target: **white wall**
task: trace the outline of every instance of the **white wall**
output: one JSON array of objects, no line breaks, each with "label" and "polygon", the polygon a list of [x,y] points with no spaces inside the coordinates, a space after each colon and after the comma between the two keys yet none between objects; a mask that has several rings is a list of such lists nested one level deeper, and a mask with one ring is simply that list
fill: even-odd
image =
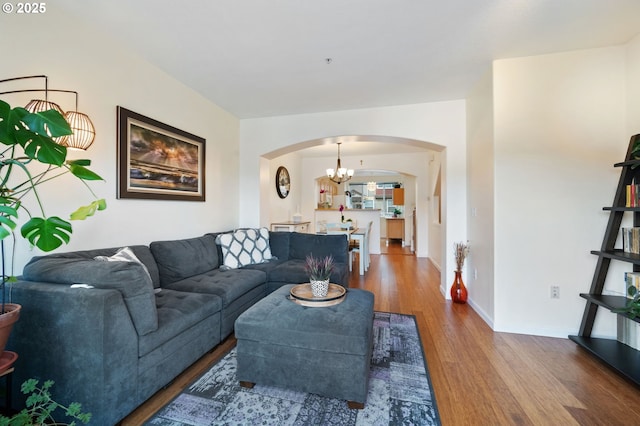
[{"label": "white wall", "polygon": [[[268,197],[267,205],[269,206],[269,219],[263,226],[268,226],[273,222],[289,221],[293,219],[293,215],[299,212],[301,208],[301,195],[305,189],[302,185],[304,181],[301,174],[302,167],[299,154],[295,153],[279,156],[276,160],[269,162],[270,171],[269,176],[270,184],[270,190],[267,191]],[[281,166],[286,167],[289,173],[291,182],[290,191],[289,195],[285,199],[280,198],[275,189],[275,178],[277,170]]]},{"label": "white wall", "polygon": [[635,38],[628,43],[626,53],[627,65],[626,82],[627,118],[627,133],[631,135],[640,134],[640,33]]},{"label": "white wall", "polygon": [[[428,249],[429,257],[434,265],[442,272],[442,268],[444,251],[443,233],[444,220],[441,215],[439,222],[437,210],[439,210],[438,204],[442,201],[435,198],[438,175],[443,173],[442,156],[441,152],[431,152],[429,158],[428,198],[430,212],[428,226],[427,224],[429,238],[428,239]],[[443,293],[447,287],[443,287]]]},{"label": "white wall", "polygon": [[[466,239],[466,158],[465,135],[465,101],[448,101],[435,103],[298,115],[240,120],[240,226],[268,225],[269,219],[269,206],[264,204],[257,210],[255,204],[261,197],[261,192],[274,191],[269,181],[261,177],[260,164],[264,165],[263,155],[302,142],[340,135],[379,135],[405,138],[428,142],[446,147],[443,157],[443,171],[446,178],[443,183],[446,196],[444,200],[446,220],[442,251],[446,253],[446,264],[453,264],[453,242]],[[420,215],[424,215],[428,206],[428,193],[422,193],[416,201]],[[443,265],[448,272],[442,275],[443,288],[453,280],[453,268]],[[426,242],[418,247],[426,247],[427,226],[418,227],[418,239]]]},{"label": "white wall", "polygon": [[493,325],[494,311],[494,234],[495,230],[494,215],[494,193],[495,189],[494,176],[494,144],[493,125],[494,127],[492,73],[488,72],[477,84],[467,99],[467,138],[468,206],[469,210],[468,214],[470,254],[465,266],[466,272],[465,282],[469,291],[469,302],[488,324]]},{"label": "white wall", "polygon": [[[585,302],[577,294],[588,291],[596,261],[590,250],[599,248],[608,216],[601,208],[611,203],[619,174],[612,164],[623,159],[630,136],[626,130],[625,48],[620,46],[498,61],[494,62],[495,210],[495,330],[566,337],[569,333],[577,333]],[[612,334],[613,318],[603,320],[593,334]],[[560,299],[550,299],[550,285],[560,285]],[[623,283],[619,275],[616,285]]]},{"label": "white wall", "polygon": [[[106,198],[108,209],[85,221],[73,223],[74,230],[71,243],[59,251],[148,243],[154,240],[196,236],[211,231],[228,229],[238,225],[238,146],[239,120],[148,63],[127,51],[126,47],[74,21],[53,4],[48,4],[47,13],[39,16],[2,15],[0,27],[0,37],[12,52],[3,58],[0,79],[26,75],[45,74],[49,76],[49,87],[79,91],[79,110],[91,116],[98,134],[93,146],[79,157],[74,152],[69,158],[88,158],[93,161],[92,168],[107,180],[92,185],[98,196]],[[151,201],[145,200],[116,200],[116,108],[117,104],[206,139],[206,202]],[[81,184],[65,177],[48,185],[49,194],[43,197],[48,214],[65,217],[76,208],[91,201],[90,195]],[[16,273],[20,272],[23,264],[32,256],[40,253],[21,243],[16,256]],[[73,97],[51,95],[51,100],[59,102],[64,110],[73,107]],[[15,95],[3,95],[2,99],[13,105],[24,104],[28,99]],[[41,80],[34,80],[32,87],[43,87]],[[0,91],[13,90],[6,84],[0,87]]]}]

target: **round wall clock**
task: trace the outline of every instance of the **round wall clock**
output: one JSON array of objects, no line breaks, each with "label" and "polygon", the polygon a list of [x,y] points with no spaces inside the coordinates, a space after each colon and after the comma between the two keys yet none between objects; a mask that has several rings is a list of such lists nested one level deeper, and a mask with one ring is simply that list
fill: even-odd
[{"label": "round wall clock", "polygon": [[286,198],[290,191],[290,178],[288,170],[285,167],[281,166],[277,168],[276,177],[276,189],[278,194],[280,198]]}]

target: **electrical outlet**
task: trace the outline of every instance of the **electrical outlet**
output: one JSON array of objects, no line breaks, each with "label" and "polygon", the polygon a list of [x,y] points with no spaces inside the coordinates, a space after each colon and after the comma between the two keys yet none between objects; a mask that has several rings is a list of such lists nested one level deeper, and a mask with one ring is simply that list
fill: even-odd
[{"label": "electrical outlet", "polygon": [[555,285],[552,285],[550,288],[550,297],[553,299],[559,299],[560,297],[560,290],[559,286]]},{"label": "electrical outlet", "polygon": [[478,273],[477,268],[474,268],[474,280],[477,280],[478,278]]}]

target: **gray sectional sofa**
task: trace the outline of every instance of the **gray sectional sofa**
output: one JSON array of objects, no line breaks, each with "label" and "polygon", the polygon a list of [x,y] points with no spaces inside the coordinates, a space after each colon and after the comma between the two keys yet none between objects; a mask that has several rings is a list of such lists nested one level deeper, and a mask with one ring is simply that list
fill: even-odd
[{"label": "gray sectional sofa", "polygon": [[348,241],[341,235],[318,235],[268,231],[268,243],[272,258],[262,263],[251,263],[235,268],[226,267],[223,261],[226,255],[221,246],[221,236],[232,232],[208,234],[190,239],[151,242],[148,246],[136,245],[124,250],[120,247],[54,254],[33,258],[25,267],[20,281],[12,285],[12,302],[22,304],[21,318],[14,327],[7,349],[19,353],[14,375],[14,406],[23,403],[17,399],[20,384],[30,377],[55,380],[54,393],[65,402],[78,401],[93,415],[92,425],[114,425],[232,333],[236,318],[255,303],[282,285],[308,281],[304,271],[305,257],[311,253],[317,256],[332,255],[337,263],[331,281],[348,287],[349,268]]}]

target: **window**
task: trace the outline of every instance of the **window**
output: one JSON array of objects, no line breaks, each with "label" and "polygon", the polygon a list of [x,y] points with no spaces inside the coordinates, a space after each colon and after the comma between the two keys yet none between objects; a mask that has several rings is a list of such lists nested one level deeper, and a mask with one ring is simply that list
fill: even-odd
[{"label": "window", "polygon": [[377,182],[376,187],[374,191],[368,190],[366,182],[349,183],[349,190],[351,194],[351,200],[352,208],[357,209],[379,209],[382,215],[393,215],[394,210],[393,199],[393,188],[400,183],[396,182]]}]

